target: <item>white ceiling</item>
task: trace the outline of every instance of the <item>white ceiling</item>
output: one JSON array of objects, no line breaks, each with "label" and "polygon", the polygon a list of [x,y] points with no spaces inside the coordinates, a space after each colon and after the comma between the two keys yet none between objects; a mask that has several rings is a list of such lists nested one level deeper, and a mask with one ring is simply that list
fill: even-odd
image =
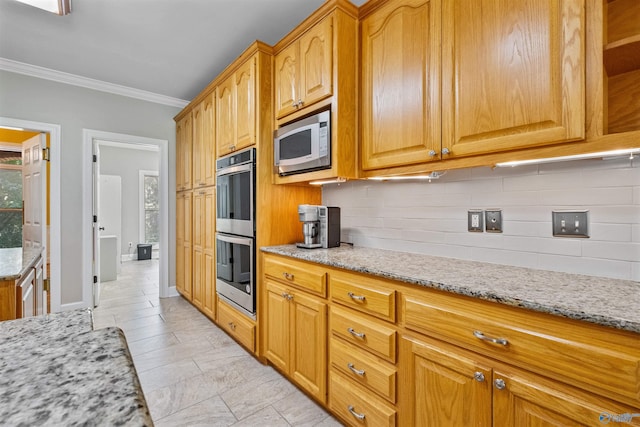
[{"label": "white ceiling", "polygon": [[[322,4],[324,0],[72,0],[72,13],[63,17],[11,0],[0,0],[0,57],[11,60],[185,100],[191,100],[218,74],[256,39],[273,45]],[[359,6],[365,0],[352,0]]]}]

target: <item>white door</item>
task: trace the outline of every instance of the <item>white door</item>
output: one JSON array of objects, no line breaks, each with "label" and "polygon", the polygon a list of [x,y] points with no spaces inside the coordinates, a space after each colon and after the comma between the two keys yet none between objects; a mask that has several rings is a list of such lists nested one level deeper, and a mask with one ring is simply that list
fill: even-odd
[{"label": "white door", "polygon": [[99,156],[99,147],[98,142],[94,140],[93,143],[93,169],[92,173],[93,187],[93,222],[93,255],[92,260],[93,282],[93,304],[95,308],[99,305],[100,293],[100,223],[98,215],[100,211],[100,170],[98,158]]},{"label": "white door", "polygon": [[46,256],[47,237],[46,216],[46,163],[42,158],[42,150],[46,145],[46,134],[42,133],[22,143],[23,178],[24,221],[23,222],[23,247],[43,248],[43,256]]}]

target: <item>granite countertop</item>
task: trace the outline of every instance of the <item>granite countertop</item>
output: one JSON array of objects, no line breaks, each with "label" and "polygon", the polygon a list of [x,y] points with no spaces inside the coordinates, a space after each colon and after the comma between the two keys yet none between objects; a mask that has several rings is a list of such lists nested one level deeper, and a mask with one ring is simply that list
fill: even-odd
[{"label": "granite countertop", "polygon": [[409,253],[344,245],[338,248],[324,249],[301,249],[292,244],[260,248],[264,252],[282,255],[358,272],[478,298],[486,300],[593,323],[614,328],[640,333],[640,282],[604,278],[471,261]]},{"label": "granite countertop", "polygon": [[29,267],[33,265],[36,260],[41,254],[42,248],[0,248],[0,281],[19,279]]},{"label": "granite countertop", "polygon": [[0,424],[13,426],[106,425],[149,426],[153,425],[139,381],[122,331],[115,327],[93,330],[92,313],[86,308],[72,311],[16,320],[0,322]]}]

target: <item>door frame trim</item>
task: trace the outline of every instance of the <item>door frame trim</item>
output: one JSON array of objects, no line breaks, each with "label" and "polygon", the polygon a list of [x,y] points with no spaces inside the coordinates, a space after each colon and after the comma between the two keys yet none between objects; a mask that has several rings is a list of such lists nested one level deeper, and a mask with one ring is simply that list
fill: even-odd
[{"label": "door frame trim", "polygon": [[61,310],[61,228],[60,183],[61,159],[60,155],[61,125],[34,121],[0,117],[0,125],[5,126],[23,128],[29,130],[47,133],[50,135],[50,144],[49,151],[50,155],[49,192],[49,237],[48,241],[49,249],[49,259],[50,269],[49,273],[50,283],[50,306],[51,312],[57,312]]},{"label": "door frame trim", "polygon": [[109,141],[124,144],[138,145],[132,149],[150,145],[159,147],[160,161],[160,244],[161,250],[159,256],[159,296],[162,298],[179,295],[174,287],[169,286],[169,190],[168,141],[159,139],[94,130],[84,128],[83,133],[82,156],[83,189],[82,252],[82,275],[84,283],[82,290],[82,300],[86,307],[91,307],[93,282],[92,277],[92,249],[93,241],[91,220],[92,216],[92,199],[93,195],[92,172],[93,141]]}]

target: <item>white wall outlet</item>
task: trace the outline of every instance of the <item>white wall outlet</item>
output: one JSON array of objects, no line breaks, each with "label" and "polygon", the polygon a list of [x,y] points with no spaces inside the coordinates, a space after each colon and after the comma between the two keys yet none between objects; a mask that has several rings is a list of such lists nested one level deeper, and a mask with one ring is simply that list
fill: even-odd
[{"label": "white wall outlet", "polygon": [[498,233],[502,233],[502,211],[499,209],[489,209],[485,211],[485,216],[486,230],[487,232]]},{"label": "white wall outlet", "polygon": [[483,232],[484,226],[484,216],[482,210],[468,210],[468,232]]}]

